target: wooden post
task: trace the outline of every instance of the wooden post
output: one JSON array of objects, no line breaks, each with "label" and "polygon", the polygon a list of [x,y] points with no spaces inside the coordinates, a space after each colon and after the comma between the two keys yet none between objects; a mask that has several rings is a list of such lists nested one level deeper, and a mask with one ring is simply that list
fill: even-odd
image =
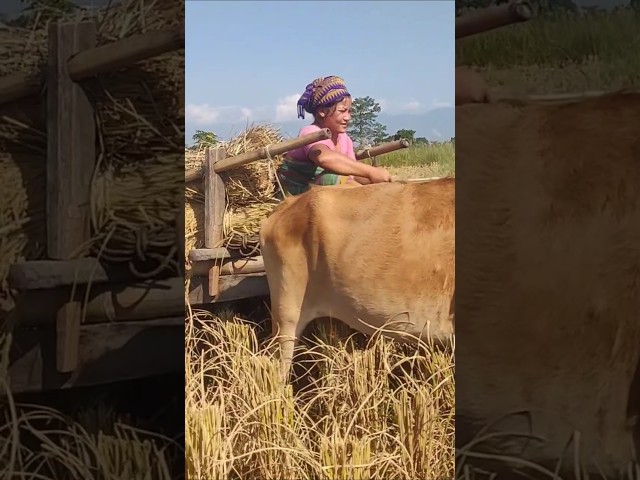
[{"label": "wooden post", "polygon": [[[207,148],[206,153],[205,196],[205,248],[217,248],[219,243],[223,238],[223,226],[224,214],[226,203],[224,184],[220,176],[214,171],[214,165],[225,158],[226,152],[224,148],[218,148],[214,150]],[[219,279],[221,264],[216,262],[210,269],[208,274],[209,280],[209,295],[213,297],[217,297],[219,290]]]},{"label": "wooden post", "polygon": [[[47,249],[49,258],[63,260],[69,258],[79,246],[90,237],[90,182],[96,159],[95,148],[95,124],[93,108],[83,89],[71,80],[68,68],[68,60],[77,52],[94,47],[97,41],[94,22],[60,24],[56,22],[49,26],[49,49],[47,97],[47,207]],[[57,369],[62,372],[72,371],[77,367],[80,335],[81,305],[77,302],[70,302],[57,311]]]},{"label": "wooden post", "polygon": [[[185,245],[186,241],[185,236],[185,216],[184,207],[178,209],[176,220],[176,242],[179,272],[178,273],[181,277],[185,277],[185,264],[186,260],[185,255]],[[176,205],[184,205],[184,195],[182,192],[179,192],[179,197]]]}]

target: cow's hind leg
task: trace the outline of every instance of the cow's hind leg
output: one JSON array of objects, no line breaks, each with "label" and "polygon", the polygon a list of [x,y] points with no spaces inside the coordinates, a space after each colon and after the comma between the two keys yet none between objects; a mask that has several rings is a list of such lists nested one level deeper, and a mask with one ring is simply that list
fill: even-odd
[{"label": "cow's hind leg", "polygon": [[276,292],[272,292],[271,301],[272,327],[272,335],[279,347],[279,354],[281,365],[281,375],[284,382],[288,382],[293,358],[294,350],[304,330],[314,319],[314,315],[303,305],[304,295],[302,292],[297,292],[297,288],[284,290],[287,293]]},{"label": "cow's hind leg", "polygon": [[290,308],[281,310],[279,312],[277,308],[272,312],[272,331],[273,337],[278,341],[281,367],[281,375],[282,379],[285,383],[289,381],[290,373],[293,359],[294,351],[304,330],[313,319],[311,315],[306,315],[303,309],[298,310]]}]

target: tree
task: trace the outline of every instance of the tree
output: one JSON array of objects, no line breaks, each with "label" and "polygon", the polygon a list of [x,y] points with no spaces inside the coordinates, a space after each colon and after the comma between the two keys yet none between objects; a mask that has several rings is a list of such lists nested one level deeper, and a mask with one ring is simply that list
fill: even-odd
[{"label": "tree", "polygon": [[379,142],[386,134],[386,127],[377,121],[377,115],[381,110],[379,104],[372,98],[368,96],[364,97],[355,98],[352,103],[352,109],[350,126],[347,133],[353,138],[359,142],[361,148],[369,143]]},{"label": "tree", "polygon": [[192,137],[195,143],[192,148],[195,149],[213,146],[220,142],[219,141],[216,134],[212,132],[208,132],[200,130],[196,130],[196,132]]},{"label": "tree", "polygon": [[386,126],[379,123],[376,123],[373,128],[372,135],[373,145],[378,145],[384,143],[387,135],[386,130]]},{"label": "tree", "polygon": [[398,130],[394,137],[394,140],[400,140],[405,139],[411,142],[412,143],[414,143],[414,138],[416,131],[414,130],[413,130],[402,129]]}]

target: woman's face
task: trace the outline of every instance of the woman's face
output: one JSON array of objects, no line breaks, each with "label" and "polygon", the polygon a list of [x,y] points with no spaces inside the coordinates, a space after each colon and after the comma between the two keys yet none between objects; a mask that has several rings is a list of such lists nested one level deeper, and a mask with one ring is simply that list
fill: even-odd
[{"label": "woman's face", "polygon": [[329,109],[321,109],[319,112],[319,117],[322,128],[327,128],[335,133],[346,133],[351,116],[352,99],[350,97],[346,97],[335,105],[335,110],[333,107]]}]

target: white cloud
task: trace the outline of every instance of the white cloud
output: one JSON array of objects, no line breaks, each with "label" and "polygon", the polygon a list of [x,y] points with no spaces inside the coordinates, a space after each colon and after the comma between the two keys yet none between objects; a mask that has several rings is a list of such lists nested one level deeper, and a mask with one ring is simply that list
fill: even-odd
[{"label": "white cloud", "polygon": [[401,105],[401,108],[406,111],[414,111],[419,110],[422,106],[421,102],[415,101],[411,101]]},{"label": "white cloud", "polygon": [[434,129],[431,130],[431,133],[433,133],[433,135],[439,138],[442,138],[442,136],[441,132],[434,128]]},{"label": "white cloud", "polygon": [[432,108],[444,108],[453,107],[453,104],[450,102],[444,101],[440,101],[436,99],[434,99],[432,103]]},{"label": "white cloud", "polygon": [[413,113],[418,112],[424,110],[424,105],[420,102],[416,100],[404,101],[390,101],[386,99],[381,99],[376,102],[381,106],[381,111],[387,114],[392,114]]},{"label": "white cloud", "polygon": [[195,125],[210,126],[214,124],[243,122],[252,121],[258,112],[265,109],[261,107],[255,109],[246,107],[232,106],[223,106],[213,107],[207,104],[189,104],[186,108],[186,121]]},{"label": "white cloud", "polygon": [[295,120],[297,119],[297,102],[299,98],[299,94],[287,95],[284,99],[279,99],[276,107],[275,122],[285,122]]},{"label": "white cloud", "polygon": [[185,116],[187,121],[191,121],[196,124],[201,125],[209,125],[215,123],[220,117],[220,110],[207,104],[203,104],[199,105],[189,104],[186,108]]}]

